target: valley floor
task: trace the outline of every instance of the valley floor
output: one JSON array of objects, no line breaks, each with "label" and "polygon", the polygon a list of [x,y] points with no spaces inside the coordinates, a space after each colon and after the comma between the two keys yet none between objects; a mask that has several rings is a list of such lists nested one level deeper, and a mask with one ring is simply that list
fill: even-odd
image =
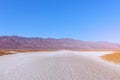
[{"label": "valley floor", "polygon": [[0,80],[120,80],[120,65],[110,63],[99,58],[101,57],[98,56],[101,56],[105,54],[109,54],[113,52],[88,52],[66,51],[55,51],[53,52],[31,52],[31,54],[29,53],[24,53],[0,56]]}]

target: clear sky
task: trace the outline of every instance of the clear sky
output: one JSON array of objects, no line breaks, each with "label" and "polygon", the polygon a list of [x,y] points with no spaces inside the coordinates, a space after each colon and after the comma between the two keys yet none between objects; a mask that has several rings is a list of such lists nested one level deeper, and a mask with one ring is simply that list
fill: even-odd
[{"label": "clear sky", "polygon": [[103,41],[120,42],[120,0],[0,0],[0,36],[7,35],[16,35],[21,36],[30,37],[57,38],[72,38],[81,40],[92,41]]}]

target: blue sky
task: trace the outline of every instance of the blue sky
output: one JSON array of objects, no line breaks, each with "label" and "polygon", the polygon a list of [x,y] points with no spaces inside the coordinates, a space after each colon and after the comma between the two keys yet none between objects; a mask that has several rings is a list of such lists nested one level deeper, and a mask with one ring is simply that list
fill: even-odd
[{"label": "blue sky", "polygon": [[21,36],[30,37],[57,38],[71,38],[89,41],[103,41],[120,42],[120,0],[0,0],[0,36],[7,35],[16,35]]}]

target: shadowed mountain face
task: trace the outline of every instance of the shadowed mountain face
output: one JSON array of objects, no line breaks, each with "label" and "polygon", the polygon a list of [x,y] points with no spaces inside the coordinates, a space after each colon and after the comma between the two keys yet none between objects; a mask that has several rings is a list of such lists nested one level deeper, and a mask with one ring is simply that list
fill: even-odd
[{"label": "shadowed mountain face", "polygon": [[0,49],[73,49],[88,50],[99,50],[114,49],[120,49],[120,44],[105,42],[92,42],[77,40],[72,39],[68,38],[58,39],[49,38],[45,39],[41,38],[28,38],[16,36],[1,36],[0,39]]}]

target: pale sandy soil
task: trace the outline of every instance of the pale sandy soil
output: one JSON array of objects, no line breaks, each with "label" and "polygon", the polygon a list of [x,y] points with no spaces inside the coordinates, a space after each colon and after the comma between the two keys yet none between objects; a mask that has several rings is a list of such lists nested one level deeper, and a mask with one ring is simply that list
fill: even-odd
[{"label": "pale sandy soil", "polygon": [[120,64],[120,51],[116,51],[111,54],[106,54],[100,57],[103,59],[117,64]]},{"label": "pale sandy soil", "polygon": [[57,51],[53,52],[37,52],[29,54],[30,53],[17,54],[0,56],[0,80],[120,80],[120,66],[108,62],[101,59],[100,58],[101,55],[106,54],[113,53],[111,52],[86,52],[60,51]]}]

